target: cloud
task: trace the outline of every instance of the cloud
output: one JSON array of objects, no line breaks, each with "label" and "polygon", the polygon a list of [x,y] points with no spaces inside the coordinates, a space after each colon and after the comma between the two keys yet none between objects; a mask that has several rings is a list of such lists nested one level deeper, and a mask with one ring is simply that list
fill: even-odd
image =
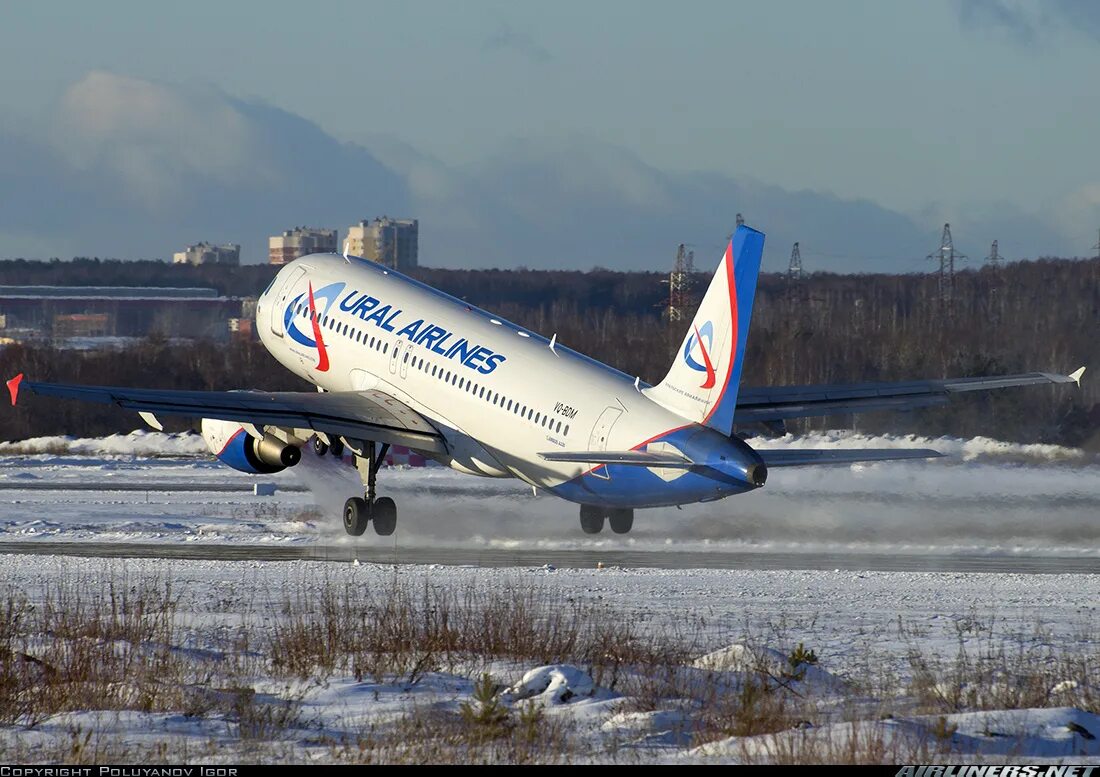
[{"label": "cloud", "polygon": [[1017,0],[955,0],[956,11],[963,29],[978,30],[990,29],[1005,32],[1018,43],[1028,45],[1037,43],[1055,31],[1070,30],[1100,41],[1100,4],[1092,0],[1046,0],[1040,3]]},{"label": "cloud", "polygon": [[[406,175],[416,209],[422,218],[422,254],[443,266],[530,266],[560,268],[666,269],[679,242],[694,244],[699,266],[717,262],[738,211],[769,236],[764,263],[773,270],[785,268],[792,242],[800,240],[808,269],[881,270],[911,270],[916,268],[896,261],[924,255],[937,237],[918,228],[908,217],[864,200],[845,200],[830,194],[810,191],[793,192],[755,181],[706,172],[670,172],[657,169],[619,147],[573,137],[553,143],[511,142],[483,161],[456,170],[406,147],[402,153],[382,152],[381,157]],[[462,213],[460,220],[447,217],[453,211]]]},{"label": "cloud", "polygon": [[[269,105],[237,99],[214,89],[163,84],[104,72],[93,72],[69,87],[47,121],[49,130],[38,134],[0,128],[0,233],[19,236],[14,245],[34,245],[53,240],[60,253],[68,248],[87,255],[164,258],[185,245],[202,239],[241,242],[245,257],[254,261],[266,258],[266,236],[295,225],[345,226],[370,215],[405,211],[410,204],[405,182],[361,147],[337,141],[308,120]],[[13,256],[12,248],[0,245],[0,255]]]},{"label": "cloud", "polygon": [[1017,5],[1001,0],[955,0],[956,11],[962,26],[966,29],[974,30],[993,29],[1006,32],[1018,42],[1025,44],[1032,43],[1036,40],[1038,33],[1036,26],[1037,22],[1032,15]]},{"label": "cloud", "polygon": [[519,54],[538,64],[548,63],[554,59],[553,55],[533,38],[530,34],[516,30],[506,23],[502,23],[495,32],[486,37],[482,46],[483,51],[490,52],[511,52]]},{"label": "cloud", "polygon": [[1081,189],[1059,206],[1063,221],[999,205],[905,215],[868,200],[846,199],[822,191],[792,191],[751,179],[710,172],[661,170],[620,147],[573,136],[550,142],[511,141],[477,163],[455,167],[392,138],[371,137],[366,146],[340,142],[304,118],[266,104],[238,99],[213,88],[176,86],[97,71],[79,80],[62,96],[44,132],[0,128],[0,255],[163,257],[198,239],[240,242],[245,261],[264,261],[268,235],[301,223],[344,229],[359,219],[382,214],[417,216],[421,221],[421,258],[426,265],[458,267],[500,267],[666,269],[679,242],[693,244],[700,268],[716,263],[738,212],[768,235],[764,266],[772,270],[785,269],[792,242],[800,241],[806,271],[922,271],[944,221],[952,221],[957,244],[976,257],[996,238],[1008,257],[1054,254],[1066,249],[1060,234],[1081,234],[1080,224],[1095,219],[1095,189]]}]

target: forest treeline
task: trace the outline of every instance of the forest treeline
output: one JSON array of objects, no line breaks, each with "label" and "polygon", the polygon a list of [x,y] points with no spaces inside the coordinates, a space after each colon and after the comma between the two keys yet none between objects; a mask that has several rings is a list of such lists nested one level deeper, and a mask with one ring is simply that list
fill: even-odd
[{"label": "forest treeline", "polygon": [[[793,286],[781,275],[761,276],[743,377],[747,385],[824,383],[949,377],[1034,371],[1068,371],[1091,364],[1081,389],[1063,386],[1026,388],[955,398],[949,406],[901,414],[877,413],[802,422],[795,430],[856,425],[861,431],[992,437],[1100,447],[1100,261],[1045,259],[957,273],[951,301],[942,299],[936,276],[811,274]],[[667,290],[663,274],[516,270],[449,270],[421,268],[419,279],[537,331],[652,383],[662,379],[689,323],[671,327],[663,317]],[[124,351],[58,351],[47,345],[7,346],[0,353],[3,376],[23,372],[37,379],[200,389],[255,387],[273,390],[309,388],[276,363],[258,343],[172,345],[153,339]],[[79,260],[72,262],[0,262],[0,284],[213,286],[226,295],[253,296],[266,287],[276,267],[178,267],[162,263]],[[11,439],[49,434],[93,435],[134,428],[133,413],[31,398],[14,410],[0,411],[0,438]],[[707,288],[709,273],[695,277],[697,297]]]}]

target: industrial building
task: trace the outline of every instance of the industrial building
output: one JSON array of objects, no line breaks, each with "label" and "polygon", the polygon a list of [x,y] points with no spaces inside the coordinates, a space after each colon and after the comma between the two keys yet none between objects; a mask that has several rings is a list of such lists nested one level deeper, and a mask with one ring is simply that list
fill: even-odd
[{"label": "industrial building", "polygon": [[224,340],[230,337],[230,320],[248,317],[254,310],[253,300],[219,296],[215,289],[205,288],[20,286],[0,286],[0,338],[7,341],[62,340],[74,337],[144,337],[155,333],[171,338]]},{"label": "industrial building", "polygon": [[402,272],[413,270],[418,266],[418,219],[394,219],[384,216],[369,222],[364,220],[349,228],[347,238],[348,250],[350,254],[370,259]]},{"label": "industrial building", "polygon": [[298,227],[284,232],[280,235],[269,237],[269,263],[275,265],[283,265],[302,256],[314,253],[335,253],[337,249],[337,231],[333,229],[317,229],[305,227]]},{"label": "industrial building", "polygon": [[215,245],[203,242],[188,246],[184,251],[173,253],[173,260],[174,264],[190,264],[194,265],[211,264],[230,265],[235,266],[239,265],[240,255],[240,244],[231,244]]}]

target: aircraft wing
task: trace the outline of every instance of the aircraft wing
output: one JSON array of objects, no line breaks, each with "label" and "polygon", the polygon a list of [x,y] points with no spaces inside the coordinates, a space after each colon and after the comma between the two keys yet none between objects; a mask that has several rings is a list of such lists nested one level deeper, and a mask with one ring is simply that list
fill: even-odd
[{"label": "aircraft wing", "polygon": [[951,394],[974,391],[985,391],[1010,387],[1049,384],[1079,383],[1084,367],[1069,375],[1046,373],[1030,373],[1014,375],[902,382],[741,388],[733,423],[775,422],[787,419],[881,410],[905,410],[945,404]]},{"label": "aircraft wing", "polygon": [[446,450],[442,436],[424,417],[404,404],[380,391],[330,392],[193,391],[72,385],[22,381],[21,376],[8,383],[13,405],[21,388],[38,395],[120,406],[143,414],[143,418],[155,425],[155,415],[172,415],[223,420],[252,424],[261,429],[265,426],[311,430],[350,439],[396,444],[422,451],[440,453]]},{"label": "aircraft wing", "polygon": [[945,455],[933,449],[833,449],[771,450],[758,448],[755,452],[760,455],[767,467],[781,467],[815,465],[855,463],[859,462],[941,457]]}]

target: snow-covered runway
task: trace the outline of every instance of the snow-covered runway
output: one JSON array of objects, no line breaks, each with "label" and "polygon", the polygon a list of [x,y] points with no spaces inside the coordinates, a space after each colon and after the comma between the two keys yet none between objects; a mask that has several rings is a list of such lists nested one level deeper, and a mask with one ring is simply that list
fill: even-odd
[{"label": "snow-covered runway", "polygon": [[[234,471],[212,460],[199,438],[143,433],[97,440],[47,439],[0,446],[0,542],[153,543],[159,545],[230,545],[262,548],[301,547],[299,557],[349,559],[355,554],[400,553],[409,561],[440,562],[440,551],[453,550],[456,563],[595,563],[660,565],[661,553],[670,565],[690,567],[693,553],[701,566],[721,566],[714,554],[729,554],[731,566],[818,568],[856,568],[861,556],[871,569],[962,569],[960,559],[974,558],[974,569],[1017,571],[1100,571],[1100,461],[1090,453],[1053,446],[1007,444],[991,440],[867,438],[842,433],[753,443],[771,447],[937,447],[950,455],[945,460],[776,470],[762,490],[712,504],[639,511],[631,534],[584,536],[577,525],[576,506],[513,481],[473,478],[438,467],[382,469],[380,491],[399,503],[398,531],[390,538],[345,536],[339,519],[344,499],[361,489],[354,469],[309,455],[293,470],[258,478]],[[256,482],[275,484],[274,496],[253,496]]]}]

